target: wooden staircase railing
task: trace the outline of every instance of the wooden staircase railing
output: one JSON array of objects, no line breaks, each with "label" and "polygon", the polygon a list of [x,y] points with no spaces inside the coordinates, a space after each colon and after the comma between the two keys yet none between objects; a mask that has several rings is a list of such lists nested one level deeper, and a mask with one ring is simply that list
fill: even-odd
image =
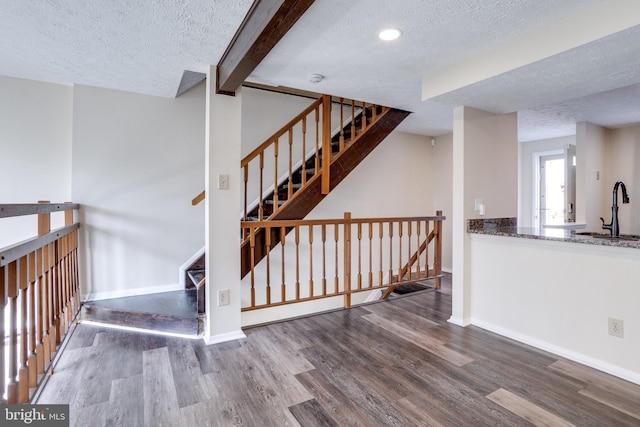
[{"label": "wooden staircase railing", "polygon": [[[267,139],[241,161],[244,184],[244,198],[243,221],[253,220],[262,221],[277,213],[296,197],[311,180],[321,177],[322,194],[329,194],[331,178],[331,163],[338,157],[352,144],[356,142],[363,133],[390,109],[363,102],[347,101],[342,98],[333,98],[328,95],[324,95]],[[339,109],[339,123],[332,123],[332,111],[334,107]]]},{"label": "wooden staircase railing", "polygon": [[[0,218],[28,215],[38,215],[38,236],[10,246],[0,249],[0,359],[0,402],[10,404],[27,403],[43,375],[48,371],[54,355],[73,323],[80,308],[80,297],[78,277],[78,223],[73,223],[73,210],[78,209],[79,205],[70,203],[54,204],[39,201],[39,204],[0,204]],[[50,214],[64,210],[65,225],[50,232]],[[9,326],[5,325],[5,315],[9,316]],[[6,392],[6,402],[1,396]]]},{"label": "wooden staircase railing", "polygon": [[[279,220],[302,219],[370,153],[410,113],[369,103],[350,100],[323,95],[298,115],[262,143],[241,161],[241,165],[244,187],[242,221],[258,223],[267,220]],[[252,254],[258,262],[275,246],[274,233],[267,244],[264,230],[257,229],[254,241],[258,249]],[[249,274],[249,240],[250,228],[243,228],[241,250],[241,278]],[[198,204],[206,195],[202,191],[191,203]]]},{"label": "wooden staircase railing", "polygon": [[[242,310],[247,311],[337,296],[344,296],[344,307],[351,307],[351,294],[392,287],[418,280],[435,279],[438,289],[441,275],[442,223],[445,219],[439,210],[437,216],[393,218],[353,218],[346,212],[343,219],[313,220],[278,220],[254,222],[243,221],[240,226],[248,231],[251,250],[250,287],[243,289]],[[254,254],[257,249],[256,238],[259,229],[264,229],[268,244],[274,243],[280,249],[266,254],[264,263],[258,264]],[[419,248],[411,256],[412,248]],[[272,235],[276,241],[271,243]]]}]

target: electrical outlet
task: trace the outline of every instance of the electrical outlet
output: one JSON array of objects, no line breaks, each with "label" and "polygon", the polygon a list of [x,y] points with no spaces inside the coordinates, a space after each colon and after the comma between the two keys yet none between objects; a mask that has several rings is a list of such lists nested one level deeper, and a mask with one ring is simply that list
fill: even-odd
[{"label": "electrical outlet", "polygon": [[609,335],[615,336],[618,337],[623,338],[624,332],[624,325],[623,320],[620,319],[610,318],[608,320],[608,331]]},{"label": "electrical outlet", "polygon": [[230,303],[230,292],[229,288],[224,290],[219,290],[218,293],[218,306],[222,306],[229,305]]}]

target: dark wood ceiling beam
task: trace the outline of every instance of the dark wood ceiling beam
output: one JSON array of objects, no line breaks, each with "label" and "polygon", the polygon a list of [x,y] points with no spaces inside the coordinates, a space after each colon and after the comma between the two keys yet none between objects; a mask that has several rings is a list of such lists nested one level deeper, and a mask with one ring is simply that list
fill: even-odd
[{"label": "dark wood ceiling beam", "polygon": [[217,93],[233,95],[237,89],[273,48],[277,44],[311,5],[316,0],[255,0],[249,11],[217,65]]}]

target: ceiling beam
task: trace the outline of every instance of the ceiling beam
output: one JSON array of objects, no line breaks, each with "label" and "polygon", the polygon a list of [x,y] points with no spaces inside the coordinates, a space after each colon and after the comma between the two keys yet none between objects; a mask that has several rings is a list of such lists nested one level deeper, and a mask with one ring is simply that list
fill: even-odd
[{"label": "ceiling beam", "polygon": [[273,48],[284,36],[311,5],[316,0],[255,0],[246,16],[226,50],[217,66],[217,93],[233,95],[237,89]]}]

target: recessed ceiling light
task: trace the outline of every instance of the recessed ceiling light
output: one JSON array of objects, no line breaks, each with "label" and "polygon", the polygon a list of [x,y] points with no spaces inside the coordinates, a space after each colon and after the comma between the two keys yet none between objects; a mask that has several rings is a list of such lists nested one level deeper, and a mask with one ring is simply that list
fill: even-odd
[{"label": "recessed ceiling light", "polygon": [[398,29],[394,28],[388,28],[390,29],[386,29],[379,32],[378,37],[382,40],[389,41],[397,39],[402,35],[402,31]]}]

